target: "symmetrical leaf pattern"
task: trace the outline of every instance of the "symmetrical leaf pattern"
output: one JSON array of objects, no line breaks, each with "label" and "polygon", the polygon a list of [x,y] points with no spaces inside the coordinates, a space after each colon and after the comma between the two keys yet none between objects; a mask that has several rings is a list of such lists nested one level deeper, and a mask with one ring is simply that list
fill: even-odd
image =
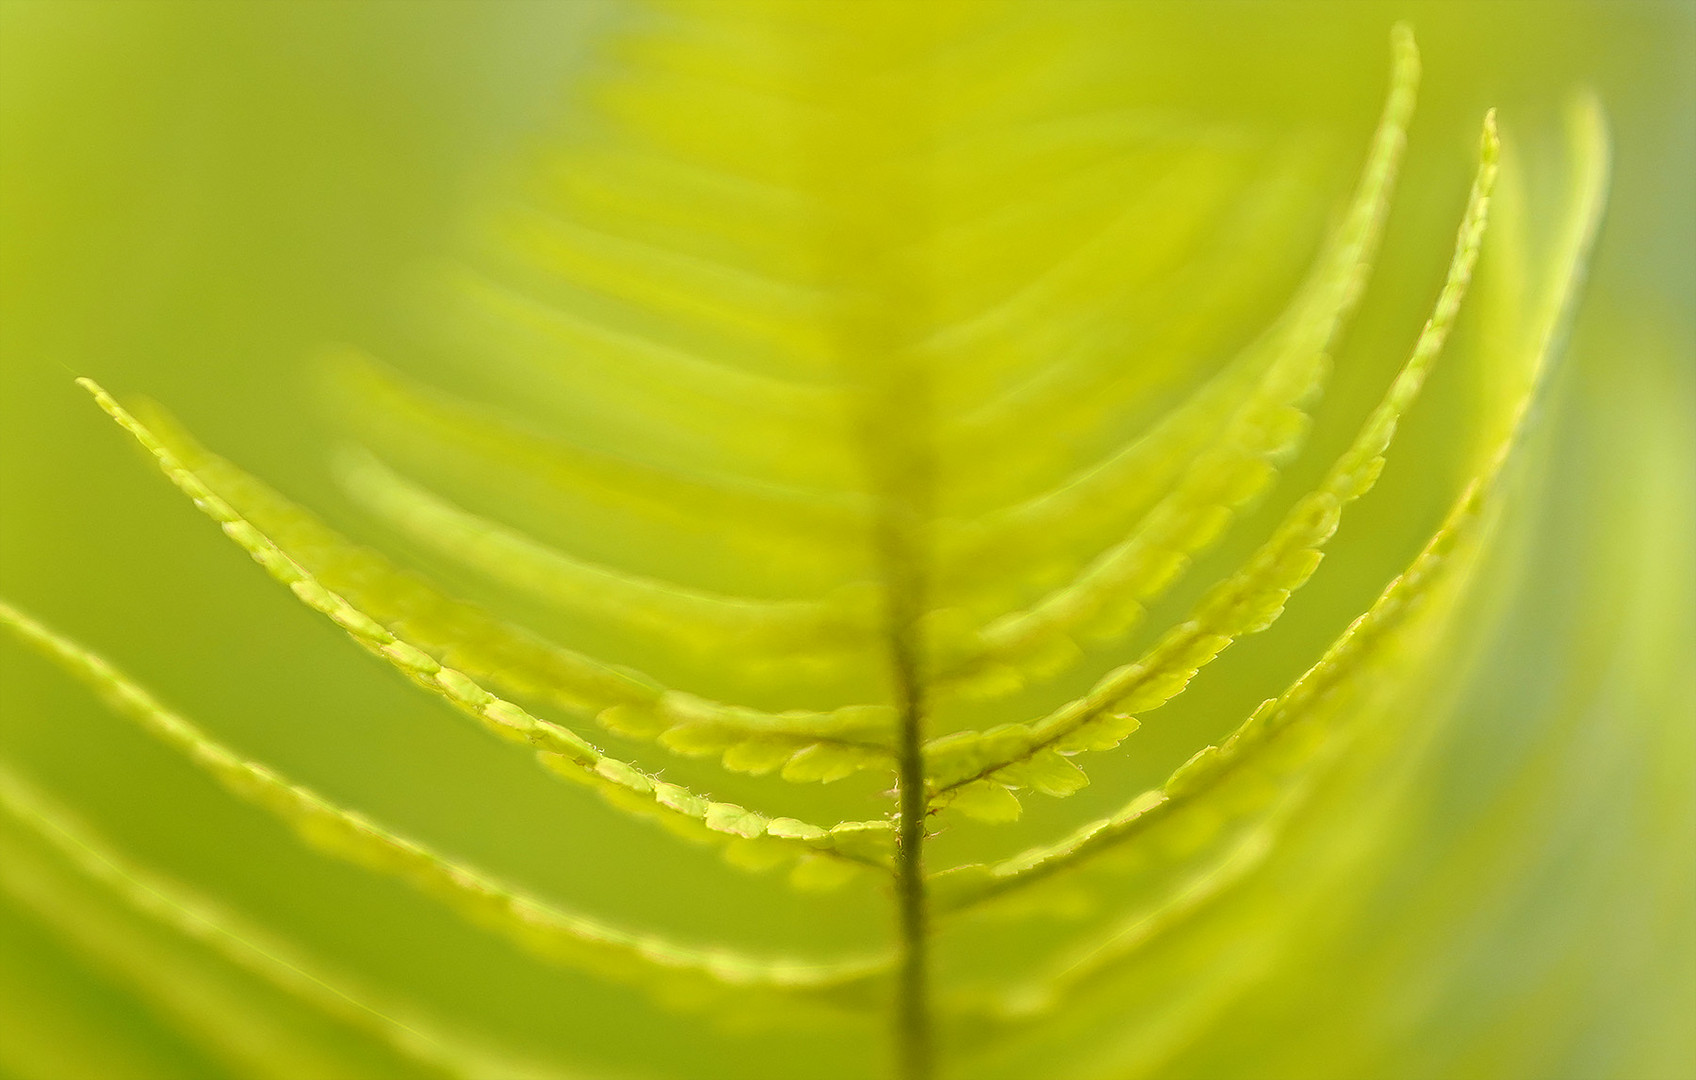
[{"label": "symmetrical leaf pattern", "polygon": [[[1389,95],[1352,194],[1287,305],[1256,331],[1239,299],[1260,251],[1302,254],[1303,158],[1264,139],[1127,106],[1113,86],[1052,77],[1070,42],[1032,7],[866,0],[862,4],[655,4],[612,48],[586,89],[588,121],[538,167],[525,196],[489,220],[484,250],[438,283],[467,348],[466,393],[447,393],[350,349],[334,365],[334,388],[357,444],[337,452],[336,472],[357,503],[418,550],[552,612],[570,631],[569,646],[445,590],[351,539],[194,441],[158,409],[125,408],[92,381],[83,384],[183,493],[274,580],[412,682],[618,808],[811,890],[865,878],[889,885],[898,927],[888,952],[849,960],[774,958],[691,944],[562,909],[331,802],[205,734],[104,661],[7,605],[0,623],[241,798],[270,811],[323,850],[395,876],[547,960],[650,990],[665,1002],[742,1017],[775,1009],[892,1015],[898,1073],[919,1080],[986,1029],[1001,1037],[1047,1017],[1278,858],[1280,831],[1375,715],[1371,695],[1419,676],[1425,647],[1459,617],[1533,399],[1558,346],[1604,197],[1606,141],[1593,105],[1575,120],[1579,169],[1549,282],[1485,313],[1504,324],[1515,391],[1489,403],[1470,478],[1424,549],[1302,676],[1151,789],[1064,837],[989,861],[937,867],[923,851],[932,831],[1018,819],[1023,792],[1067,797],[1087,785],[1082,755],[1116,750],[1234,642],[1268,628],[1317,569],[1347,507],[1368,493],[1456,322],[1481,252],[1503,151],[1491,112],[1446,277],[1406,362],[1311,492],[1294,499],[1260,545],[1137,654],[1132,633],[1297,456],[1379,248],[1413,108],[1420,67],[1410,32],[1395,31]],[[6,772],[0,778],[6,825],[143,915],[429,1068],[458,1076],[523,1073],[455,1036],[425,1033],[252,941],[261,936],[104,848]],[[714,798],[663,776],[670,753],[796,782],[892,777],[895,796],[853,820],[818,823]],[[1025,918],[1068,890],[1112,911],[1106,923],[997,978],[949,984],[940,958],[976,925]],[[655,747],[640,763],[608,754],[580,733],[585,722]],[[1105,654],[1109,671],[1068,701],[1064,680]],[[1129,909],[1109,881],[1129,865],[1146,885]],[[1524,269],[1523,238],[1509,229],[1501,259]],[[1034,719],[980,721],[1041,698]]]}]

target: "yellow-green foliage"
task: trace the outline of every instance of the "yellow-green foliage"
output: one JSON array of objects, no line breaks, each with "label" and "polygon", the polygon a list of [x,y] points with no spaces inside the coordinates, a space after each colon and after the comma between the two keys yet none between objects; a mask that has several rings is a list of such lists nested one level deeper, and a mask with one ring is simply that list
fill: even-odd
[{"label": "yellow-green foliage", "polygon": [[[1454,1018],[1482,989],[1466,927],[1522,880],[1485,864],[1520,834],[1430,817],[1433,746],[1489,719],[1488,658],[1542,482],[1559,490],[1540,430],[1607,199],[1611,151],[1602,103],[1573,98],[1561,154],[1522,152],[1511,116],[1481,109],[1445,139],[1477,138],[1469,193],[1459,171],[1434,186],[1417,236],[1393,230],[1422,73],[1411,29],[1389,32],[1387,97],[1340,185],[1320,140],[1159,105],[1112,45],[1166,18],[1155,8],[934,1],[654,3],[621,7],[576,79],[571,120],[477,225],[466,257],[424,275],[419,324],[455,362],[409,366],[400,346],[337,347],[323,366],[343,440],[323,458],[343,492],[322,518],[200,444],[161,409],[78,380],[184,496],[285,591],[397,674],[603,802],[539,791],[490,847],[412,839],[405,809],[298,783],[214,719],[188,720],[107,660],[8,603],[0,624],[161,745],[325,854],[392,880],[573,980],[496,1002],[494,1029],[307,949],[154,868],[0,767],[0,894],[185,1038],[214,1072],[268,1076],[1204,1076],[1657,1075],[1690,1056],[1665,1024],[1691,972],[1645,984],[1663,998],[1636,1036],[1539,1055],[1526,1048],[1592,994],[1578,975],[1523,973],[1483,1034]],[[480,867],[551,834],[620,830],[626,816],[723,857],[704,870],[684,848],[640,849],[628,911]],[[1503,816],[1533,822],[1564,781],[1554,748],[1498,789]],[[279,652],[273,664],[351,719],[356,692]],[[449,816],[502,801],[447,767],[430,801]],[[1555,688],[1531,744],[1556,747],[1583,695]],[[1373,306],[1386,250],[1414,266],[1388,275],[1408,301],[1401,322]],[[1449,1050],[1416,1047],[1391,1028],[1426,1015],[1452,1025]],[[760,936],[765,904],[820,925],[811,940]],[[431,744],[403,733],[358,769],[399,769]],[[82,730],[32,716],[79,746],[128,746],[112,728]],[[553,882],[594,879],[606,866],[579,856]],[[1270,663],[1237,663],[1277,623]],[[1370,549],[1322,587],[1324,559]],[[1454,912],[1396,907],[1396,886]],[[1593,958],[1548,947],[1524,954],[1581,966]],[[599,996],[602,981],[659,1004]]]}]

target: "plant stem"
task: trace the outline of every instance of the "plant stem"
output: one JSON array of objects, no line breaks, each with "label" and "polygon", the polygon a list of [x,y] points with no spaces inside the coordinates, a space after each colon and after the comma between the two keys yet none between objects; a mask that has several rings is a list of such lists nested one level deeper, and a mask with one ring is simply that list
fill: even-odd
[{"label": "plant stem", "polygon": [[903,1080],[928,1080],[933,1073],[929,1006],[928,907],[923,872],[923,844],[926,832],[927,805],[921,740],[922,688],[910,649],[895,649],[896,672],[902,701],[898,766],[898,845],[896,869],[896,892],[901,953],[895,1015],[898,1074]]},{"label": "plant stem", "polygon": [[[845,383],[855,388],[852,417],[860,446],[866,489],[875,508],[869,533],[877,578],[883,590],[883,624],[891,700],[898,712],[895,895],[899,970],[891,1017],[896,1076],[901,1080],[932,1080],[934,1065],[929,976],[928,902],[922,865],[929,801],[924,765],[925,688],[924,631],[935,474],[931,377],[926,354],[917,347],[928,331],[928,266],[911,256],[915,239],[933,232],[930,192],[909,166],[893,167],[890,148],[929,146],[928,77],[922,71],[892,80],[884,51],[893,40],[833,37],[820,62],[828,79],[857,88],[847,101],[856,122],[832,126],[807,155],[821,193],[820,240],[838,290],[831,321]],[[902,49],[936,33],[928,7],[903,0],[864,0],[877,14],[861,11],[864,26],[899,25]]]},{"label": "plant stem", "polygon": [[869,400],[878,404],[867,411],[869,457],[881,500],[875,540],[886,597],[886,630],[892,694],[898,713],[895,894],[900,965],[892,1018],[897,1076],[902,1080],[930,1080],[934,1073],[928,971],[928,902],[923,871],[923,852],[929,806],[924,764],[925,679],[921,657],[926,529],[929,521],[930,453],[914,434],[928,417],[926,385],[921,372],[897,366],[883,369]]},{"label": "plant stem", "polygon": [[[924,763],[925,681],[921,622],[925,607],[933,454],[922,434],[930,424],[928,374],[895,346],[908,336],[904,305],[892,299],[861,315],[855,325],[859,340],[875,344],[861,354],[873,359],[863,372],[862,426],[869,476],[879,507],[872,538],[885,594],[885,628],[893,702],[898,712],[895,896],[900,964],[893,1016],[896,1074],[902,1080],[930,1080],[934,1073],[928,974],[928,903],[923,872],[923,852],[929,805]],[[862,269],[864,280],[904,282],[900,270],[883,265],[881,251]],[[888,289],[888,297],[912,297],[917,288]]]},{"label": "plant stem", "polygon": [[[923,753],[925,701],[920,622],[924,592],[922,544],[928,509],[929,458],[912,445],[899,445],[894,460],[910,463],[900,482],[889,486],[880,533],[884,578],[889,593],[888,630],[889,659],[895,703],[899,713],[897,756],[897,840],[895,894],[900,961],[893,1016],[897,1076],[902,1080],[929,1080],[934,1075],[929,986],[929,914],[922,860],[929,808]],[[901,400],[923,400],[910,382]]]}]

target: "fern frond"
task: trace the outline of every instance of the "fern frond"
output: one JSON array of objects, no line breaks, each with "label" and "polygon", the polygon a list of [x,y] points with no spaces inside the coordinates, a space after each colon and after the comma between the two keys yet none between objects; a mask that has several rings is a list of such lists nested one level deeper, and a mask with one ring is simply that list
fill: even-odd
[{"label": "fern frond", "polygon": [[[1083,654],[1069,635],[1106,640],[1119,638],[1140,618],[1144,604],[1164,592],[1197,553],[1218,538],[1236,510],[1270,483],[1272,463],[1291,452],[1305,433],[1306,418],[1300,407],[1319,392],[1329,368],[1328,354],[1361,293],[1381,234],[1416,97],[1419,63],[1410,33],[1398,28],[1390,92],[1351,207],[1330,248],[1284,318],[1251,353],[1261,372],[1243,400],[1224,395],[1219,413],[1202,409],[1197,430],[1212,430],[1209,450],[1190,462],[1173,489],[1127,538],[1098,556],[1073,581],[1026,609],[1000,616],[960,640],[937,634],[938,684],[963,683],[979,692],[997,694],[1019,689],[1033,672],[1049,674]],[[1050,496],[1067,504],[1101,478],[1087,473],[1074,477]],[[1138,464],[1134,443],[1130,463],[1110,460],[1099,467],[1109,476],[1123,475],[1126,464]]]},{"label": "fern frond", "polygon": [[[1594,102],[1574,114],[1578,167],[1565,217],[1520,233],[1511,153],[1487,115],[1442,285],[1412,343],[1395,345],[1384,373],[1248,555],[1195,584],[1174,624],[1119,644],[1258,500],[1305,443],[1380,254],[1421,77],[1410,32],[1394,30],[1387,92],[1363,154],[1322,176],[1314,140],[1162,106],[1165,44],[1158,32],[1127,62],[1095,6],[1020,0],[647,0],[622,10],[565,130],[461,259],[437,270],[426,312],[437,385],[350,347],[330,366],[350,448],[331,464],[358,511],[452,573],[551,612],[558,641],[467,603],[201,447],[164,414],[132,413],[88,380],[80,381],[169,481],[305,605],[381,661],[562,778],[749,871],[777,869],[808,890],[854,880],[887,896],[891,931],[871,952],[813,959],[761,952],[771,919],[841,915],[832,909],[755,913],[739,898],[718,914],[742,925],[748,947],[720,947],[559,904],[368,818],[246,756],[157,701],[113,665],[0,601],[0,626],[108,701],[123,719],[328,855],[390,877],[511,946],[661,1002],[767,1027],[763,1018],[825,1019],[860,1035],[870,1016],[888,1016],[894,1034],[891,1075],[1230,1075],[1253,1036],[1206,1042],[1234,1022],[1281,1028],[1286,998],[1248,999],[1308,945],[1355,948],[1378,892],[1447,858],[1401,798],[1464,655],[1459,639],[1491,595],[1511,471],[1518,460],[1583,272],[1606,184],[1605,137]],[[509,1076],[511,1066],[470,1038],[412,1022],[234,914],[136,864],[16,780],[0,762],[0,891],[114,970],[242,1072],[249,1033],[267,1034],[236,994],[234,1027],[217,1031],[219,978],[279,1006],[278,1076],[342,1075],[280,1021],[452,1075]],[[1151,791],[1098,792],[1110,814],[1019,851],[979,836],[932,837],[943,813],[1008,822],[1029,790],[1066,798],[1090,783],[1081,755],[1114,749],[1236,642],[1269,628],[1310,578],[1376,481],[1463,305],[1484,306],[1465,427],[1436,456],[1463,482],[1421,523],[1422,549],[1347,626],[1307,644],[1278,637],[1257,669],[1277,673],[1231,715],[1178,717],[1201,736],[1151,747]],[[663,751],[796,783],[874,772],[894,782],[846,785],[879,802],[827,827],[712,798],[642,758]],[[1097,1035],[1107,1023],[1134,1052],[1102,1047],[1093,1061],[1043,1052]],[[703,1063],[693,1073],[820,1072],[814,1063]],[[652,744],[616,758],[585,739],[589,723]],[[1041,697],[1040,684],[1112,650],[1080,683]],[[1309,934],[1311,913],[1350,911],[1350,934]],[[1397,835],[1412,863],[1378,860],[1366,844]],[[1315,1013],[1341,981],[1312,979]],[[674,900],[706,918],[719,897]]]},{"label": "fern frond", "polygon": [[819,329],[831,297],[815,286],[779,278],[723,261],[682,253],[673,244],[658,245],[603,231],[536,208],[513,207],[496,224],[498,239],[508,251],[567,287],[612,295],[667,320],[687,321],[776,352],[800,355],[828,355],[828,339]]},{"label": "fern frond", "polygon": [[[957,420],[944,421],[938,433],[939,452],[965,493],[950,497],[936,524],[938,605],[964,607],[985,621],[1019,605],[1026,591],[1062,582],[1125,534],[1125,524],[1150,507],[1201,448],[1182,437],[1199,411],[1230,412],[1220,393],[1238,403],[1247,394],[1249,360],[1265,350],[1237,349],[1239,332],[1263,314],[1245,298],[1261,296],[1260,277],[1304,242],[1311,183],[1303,185],[1305,157],[1289,152],[1265,165],[1230,213],[1222,214],[1202,253],[1158,281],[1111,296],[1103,310],[1071,317],[1027,346],[1050,354],[1049,361]],[[1240,353],[1145,433],[1127,440],[1126,419],[1140,415],[1167,390],[1193,384],[1212,356]],[[1033,430],[1067,431],[1073,437],[1014,456],[1000,453],[1008,443]],[[1137,364],[1123,363],[1134,349]],[[967,514],[966,503],[982,505]]]},{"label": "fern frond", "polygon": [[447,597],[426,581],[400,569],[378,552],[357,546],[272,489],[200,446],[169,418],[153,408],[146,424],[153,437],[299,566],[385,626],[448,665],[520,696],[544,698],[575,712],[592,714],[601,725],[617,733],[656,740],[675,752],[690,756],[719,756],[735,771],[761,773],[781,768],[785,777],[797,782],[833,778],[862,770],[888,768],[893,734],[893,711],[883,706],[847,706],[828,711],[796,710],[774,713],[721,703],[664,687],[642,673],[596,661],[494,617],[477,606]]},{"label": "fern frond", "polygon": [[[1576,163],[1563,230],[1551,255],[1550,279],[1530,325],[1524,368],[1530,381],[1516,398],[1503,403],[1501,432],[1484,455],[1479,472],[1469,481],[1419,555],[1344,632],[1311,667],[1277,698],[1267,700],[1221,744],[1204,748],[1171,775],[1162,787],[1142,793],[1113,815],[1084,825],[1057,843],[1032,848],[993,865],[963,867],[938,874],[934,880],[939,910],[956,911],[1073,870],[1100,852],[1131,842],[1180,812],[1244,813],[1289,779],[1312,767],[1334,734],[1322,729],[1348,724],[1352,718],[1336,716],[1331,697],[1339,685],[1356,678],[1440,586],[1453,575],[1484,542],[1493,505],[1501,500],[1503,478],[1545,387],[1561,331],[1577,299],[1605,200],[1609,159],[1607,132],[1597,103],[1587,99],[1578,104],[1569,122]],[[1263,794],[1244,805],[1240,798],[1226,809],[1214,791],[1239,773],[1258,774],[1248,785]]]},{"label": "fern frond", "polygon": [[[635,440],[654,454],[722,471],[765,477],[774,483],[814,490],[848,489],[857,478],[847,448],[838,388],[806,385],[718,365],[626,326],[612,326],[540,299],[536,289],[465,267],[445,271],[440,288],[446,305],[463,321],[466,349],[478,362],[480,373],[548,407],[570,430],[598,434],[608,428],[608,415],[617,416],[619,437]],[[595,157],[605,184],[617,176],[621,201],[648,185],[661,163],[646,161],[639,167],[605,152]],[[687,206],[691,220],[704,200],[692,185],[683,185],[687,194],[673,201],[653,200],[649,206]],[[553,177],[550,187],[567,189],[589,182],[594,172],[575,168]],[[733,409],[739,423],[725,426],[717,418]],[[770,455],[771,446],[785,446],[786,454]]]},{"label": "fern frond", "polygon": [[379,451],[479,488],[519,494],[524,505],[550,507],[564,503],[694,537],[747,558],[758,558],[827,589],[870,577],[864,558],[868,510],[859,494],[808,491],[729,476],[648,464],[527,430],[500,414],[433,393],[351,351],[334,367],[344,395],[361,403],[352,419],[361,435]]},{"label": "fern frond", "polygon": [[219,743],[99,657],[6,604],[0,602],[0,625],[90,688],[115,711],[210,775],[231,793],[278,818],[323,852],[394,876],[537,955],[586,972],[647,988],[663,996],[714,994],[714,987],[829,996],[861,985],[888,967],[881,958],[821,963],[748,956],[723,947],[702,947],[672,942],[650,932],[634,932],[564,910],[379,825]]},{"label": "fern frond", "polygon": [[[816,853],[872,867],[885,864],[892,828],[885,822],[843,822],[828,829],[786,817],[771,818],[731,803],[711,800],[608,755],[561,725],[536,717],[516,704],[493,694],[465,672],[444,666],[427,652],[390,631],[330,589],[250,523],[149,430],[92,381],[81,380],[103,409],[152,454],[162,471],[241,548],[305,604],[329,618],[368,650],[499,737],[533,746],[541,763],[557,774],[591,787],[615,806],[656,820],[681,836],[722,846],[731,861],[750,866],[767,865],[773,853],[797,860]],[[636,682],[624,676],[622,687]]]},{"label": "fern frond", "polygon": [[577,558],[521,532],[471,512],[399,474],[368,453],[353,452],[344,456],[338,467],[343,487],[366,507],[420,545],[561,610],[592,618],[667,642],[695,659],[711,658],[717,666],[743,669],[750,676],[768,675],[777,668],[799,669],[824,678],[850,662],[842,653],[865,653],[871,646],[877,611],[875,589],[838,590],[836,597],[817,601],[760,600],[708,592],[633,574]]},{"label": "fern frond", "polygon": [[828,711],[795,710],[773,713],[720,703],[668,688],[632,669],[604,664],[494,617],[477,606],[447,597],[426,581],[399,569],[381,554],[353,544],[277,492],[198,445],[169,418],[153,408],[146,426],[171,453],[297,564],[371,616],[448,665],[521,696],[544,698],[575,712],[589,713],[611,731],[655,740],[682,755],[724,757],[735,771],[760,773],[781,767],[788,778],[802,782],[838,772],[888,767],[893,718],[887,706],[848,706]]},{"label": "fern frond", "polygon": [[1069,871],[1100,852],[1132,840],[1178,814],[1200,807],[1205,812],[1214,788],[1238,769],[1292,773],[1310,765],[1322,746],[1319,735],[1284,760],[1272,759],[1277,737],[1295,725],[1315,722],[1309,715],[1314,704],[1343,680],[1355,676],[1372,650],[1412,614],[1447,571],[1457,547],[1474,542],[1487,485],[1481,477],[1469,485],[1441,527],[1411,565],[1388,586],[1368,611],[1356,619],[1320,660],[1278,698],[1266,700],[1222,745],[1203,748],[1176,770],[1160,788],[1141,793],[1113,815],[1084,825],[1055,844],[1034,847],[988,867],[964,867],[938,875],[938,902],[943,910],[958,910]]},{"label": "fern frond", "polygon": [[1273,854],[1273,829],[1262,826],[1228,845],[1223,854],[1188,874],[1157,902],[1120,918],[1085,942],[1071,948],[1036,976],[978,1001],[967,995],[952,1004],[955,1011],[969,1015],[986,1013],[1001,1022],[1028,1022],[1063,1006],[1068,996],[1087,981],[1129,961],[1162,938],[1179,931],[1246,880]]},{"label": "fern frond", "polygon": [[1489,527],[1491,473],[1468,484],[1445,521],[1417,558],[1282,696],[1267,701],[1225,741],[1197,752],[1158,789],[1144,793],[1111,818],[1086,825],[1055,845],[1030,850],[994,866],[941,876],[938,900],[945,907],[964,911],[1046,881],[1065,881],[1092,860],[1114,851],[1143,853],[1156,869],[1167,869],[1170,878],[1152,899],[1070,946],[1033,976],[982,999],[962,1003],[967,1010],[984,1009],[1003,1021],[1025,1021],[1059,1007],[1082,986],[1128,964],[1242,886],[1270,859],[1288,824],[1360,730],[1364,695],[1375,686],[1398,685],[1380,678],[1399,662],[1398,676],[1409,677],[1416,669],[1403,654],[1436,640],[1429,625],[1411,628],[1415,617],[1437,624],[1453,619]]},{"label": "fern frond", "polygon": [[[451,1033],[378,997],[298,950],[215,903],[117,853],[110,844],[46,799],[4,765],[0,765],[0,812],[74,870],[131,911],[208,950],[317,1011],[371,1037],[407,1059],[442,1075],[470,1078],[563,1077],[565,1073],[489,1052],[458,1033]],[[69,937],[89,933],[86,919],[76,919],[60,900],[31,906]],[[155,971],[159,980],[180,983],[186,977],[169,966]],[[226,1010],[215,1009],[212,1023],[227,1024]],[[27,887],[15,879],[6,883],[21,891]]]},{"label": "fern frond", "polygon": [[964,589],[968,581],[1005,583],[1005,575],[1048,577],[1054,565],[1072,562],[1079,534],[1090,539],[1119,523],[1125,516],[1146,511],[1176,482],[1185,464],[1200,454],[1251,390],[1264,349],[1248,349],[1180,406],[1160,418],[1155,426],[1095,465],[1072,475],[1063,483],[1016,504],[1002,507],[972,520],[939,522],[939,572],[953,589]]},{"label": "fern frond", "polygon": [[[1359,724],[1361,700],[1347,691],[1368,688],[1394,658],[1392,642],[1413,637],[1406,624],[1418,613],[1439,621],[1450,619],[1484,537],[1486,477],[1471,482],[1421,554],[1284,695],[1267,701],[1225,741],[1197,752],[1159,788],[1144,793],[1111,817],[1085,825],[1054,845],[1033,848],[992,866],[971,866],[937,875],[935,895],[940,911],[963,912],[1048,881],[1069,881],[1089,862],[1108,853],[1135,851],[1171,877],[1153,898],[1066,948],[1035,975],[986,996],[965,994],[955,1005],[969,1014],[984,1011],[1002,1021],[1027,1021],[1059,1007],[1080,987],[1132,961],[1245,884],[1274,852],[1286,824],[1311,793],[1315,782],[1345,751]],[[1216,853],[1193,865],[1212,846]]]},{"label": "fern frond", "polygon": [[[1120,127],[1114,153],[1054,182],[979,222],[940,228],[925,243],[928,257],[943,265],[973,265],[981,275],[957,285],[966,296],[941,298],[943,308],[923,346],[950,373],[949,392],[939,404],[940,434],[953,453],[970,454],[972,438],[1006,437],[1019,422],[1008,407],[1032,378],[1053,377],[1056,357],[1041,354],[1066,341],[1070,367],[1105,365],[1098,329],[1105,314],[1152,303],[1162,291],[1161,273],[1183,263],[1205,235],[1229,218],[1230,200],[1251,163],[1201,132],[1142,144],[1123,138],[1137,131]],[[1034,246],[1060,249],[1034,268],[1027,255],[1009,264],[1009,252],[1028,253]],[[981,488],[998,492],[1009,477],[992,466]],[[966,167],[942,150],[938,168],[950,172]],[[1036,373],[1027,369],[1033,359],[1044,364]],[[1040,414],[1025,417],[1026,422],[1052,419]],[[1006,166],[991,156],[985,167]],[[992,458],[989,465],[1012,466]]]},{"label": "fern frond", "polygon": [[[132,998],[155,1020],[199,1051],[199,1072],[271,1080],[290,1080],[302,1076],[346,1075],[373,1064],[372,1048],[350,1046],[341,1032],[323,1030],[319,1019],[287,1008],[288,1003],[209,956],[119,907],[16,826],[9,816],[0,814],[0,909],[11,919],[24,918],[27,930],[56,941],[91,972]],[[8,1071],[31,1064],[22,1053],[33,1017],[22,1010],[6,1013],[5,1039],[0,1041]],[[57,1069],[35,1075],[128,1075],[110,1062],[105,1072],[79,1071],[62,1059]],[[391,1057],[380,1064],[408,1076],[420,1073]],[[24,973],[8,967],[8,978]]]},{"label": "fern frond", "polygon": [[1264,629],[1279,616],[1290,593],[1305,583],[1319,563],[1324,545],[1336,531],[1342,509],[1374,485],[1399,418],[1413,400],[1445,342],[1467,288],[1481,246],[1497,164],[1498,145],[1493,116],[1486,120],[1479,168],[1458,234],[1452,264],[1431,316],[1400,373],[1359,434],[1329,470],[1318,489],[1298,501],[1268,540],[1237,573],[1207,593],[1187,621],[1166,634],[1143,659],[1105,676],[1090,693],[1032,724],[933,739],[927,756],[938,809],[950,805],[952,792],[970,785],[1035,788],[1061,795],[1043,780],[1057,772],[1066,755],[1113,748],[1135,729],[1135,715],[1158,707],[1182,691],[1197,672],[1240,636]]},{"label": "fern frond", "polygon": [[[945,173],[982,178],[986,172],[1036,173],[1021,191],[997,178],[962,196],[967,202],[989,190],[1011,199],[978,223],[940,226],[931,244],[942,265],[971,265],[980,273],[951,284],[981,303],[983,293],[1017,287],[1031,272],[1033,255],[1051,259],[1050,248],[1112,230],[1127,216],[1134,236],[1164,236],[1163,210],[1183,221],[1190,244],[1151,252],[1150,265],[1126,263],[1117,274],[1085,275],[1044,322],[1005,324],[1002,335],[940,359],[960,368],[939,421],[939,451],[963,461],[1028,426],[1087,431],[1115,416],[1138,412],[1149,390],[1205,370],[1210,354],[1196,347],[1204,320],[1242,326],[1248,311],[1241,293],[1263,282],[1231,252],[1253,251],[1275,266],[1307,241],[1309,202],[1300,197],[1304,179],[1311,183],[1309,155],[1235,131],[1140,114],[1058,120],[993,140],[993,149],[938,163]],[[1018,471],[973,493],[1004,504],[1019,488],[1069,458],[1042,447],[1043,470]],[[1133,341],[1146,361],[1127,369],[1122,357]],[[1108,247],[1117,259],[1142,245],[1119,240]],[[1014,460],[992,452],[984,464],[1014,469]],[[960,513],[969,501],[954,495],[943,513]],[[1117,324],[1116,315],[1137,318],[1136,330]],[[982,354],[991,359],[989,372],[970,362]],[[1189,220],[1198,209],[1209,217],[1204,223]],[[1146,199],[1145,188],[1158,190],[1159,200]]]}]

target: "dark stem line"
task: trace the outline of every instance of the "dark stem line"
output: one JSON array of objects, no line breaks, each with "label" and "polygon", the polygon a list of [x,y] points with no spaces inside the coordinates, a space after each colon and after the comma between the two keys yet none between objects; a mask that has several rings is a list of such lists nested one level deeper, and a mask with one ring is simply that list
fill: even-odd
[{"label": "dark stem line", "polygon": [[[894,1076],[901,1080],[932,1080],[936,1069],[930,981],[929,903],[923,865],[929,806],[923,751],[928,674],[923,626],[930,568],[936,456],[932,443],[933,407],[928,355],[918,346],[934,320],[928,309],[931,267],[912,256],[913,241],[934,232],[928,174],[903,156],[930,144],[929,84],[926,72],[892,75],[880,37],[860,40],[849,34],[830,38],[842,51],[826,48],[823,63],[831,84],[855,88],[843,104],[860,122],[826,126],[810,160],[823,195],[820,238],[839,286],[831,326],[841,356],[844,380],[857,388],[852,408],[867,490],[875,508],[867,535],[880,587],[890,700],[897,710],[895,916],[899,969],[890,1005]],[[903,0],[864,0],[868,26],[881,14],[901,20],[904,47],[937,35],[928,7]]]},{"label": "dark stem line", "polygon": [[896,870],[896,894],[900,940],[900,965],[895,1018],[899,1076],[904,1080],[929,1080],[933,1073],[929,988],[929,916],[923,869],[923,845],[926,834],[928,799],[925,783],[922,747],[923,694],[910,634],[898,635],[892,651],[901,713],[898,754],[898,844]]},{"label": "dark stem line", "polygon": [[895,893],[899,965],[892,1021],[896,1076],[901,1080],[932,1080],[935,1056],[929,981],[929,910],[922,858],[930,805],[923,752],[926,702],[926,674],[922,625],[926,593],[934,456],[921,435],[929,421],[929,388],[925,372],[897,349],[904,321],[881,325],[899,305],[886,305],[861,326],[878,331],[865,337],[888,348],[869,352],[881,362],[870,374],[862,422],[872,483],[880,508],[872,538],[885,595],[885,627],[891,696],[898,713]]},{"label": "dark stem line", "polygon": [[899,1080],[930,1080],[935,1072],[929,980],[929,901],[922,864],[930,803],[923,753],[926,699],[922,620],[925,604],[932,459],[928,446],[914,436],[928,417],[928,389],[922,371],[894,363],[877,372],[864,421],[872,475],[881,507],[873,538],[885,594],[885,627],[891,695],[898,714],[895,893],[899,967],[892,1017],[896,1074]]}]

